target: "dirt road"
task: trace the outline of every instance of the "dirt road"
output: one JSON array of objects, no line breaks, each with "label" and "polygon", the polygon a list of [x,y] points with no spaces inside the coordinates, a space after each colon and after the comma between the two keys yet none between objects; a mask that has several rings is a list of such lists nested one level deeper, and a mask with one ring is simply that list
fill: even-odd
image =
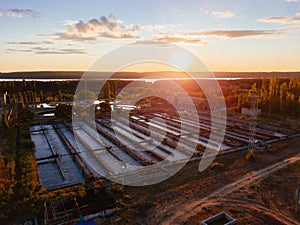
[{"label": "dirt road", "polygon": [[[289,158],[276,163],[263,169],[251,172],[231,183],[213,192],[206,197],[195,201],[195,200],[184,203],[179,207],[168,209],[168,215],[164,215],[160,217],[153,218],[151,221],[151,224],[165,224],[163,225],[172,224],[181,224],[189,218],[195,215],[200,212],[203,208],[215,203],[215,199],[219,201],[221,199],[235,191],[252,184],[257,181],[266,177],[272,173],[288,166],[300,160],[300,154]],[[283,224],[298,224],[300,223],[290,218],[279,212],[276,212],[276,216],[273,215],[277,220]],[[273,213],[265,208],[261,210],[263,210],[267,213]],[[161,209],[163,211],[163,205]]]}]

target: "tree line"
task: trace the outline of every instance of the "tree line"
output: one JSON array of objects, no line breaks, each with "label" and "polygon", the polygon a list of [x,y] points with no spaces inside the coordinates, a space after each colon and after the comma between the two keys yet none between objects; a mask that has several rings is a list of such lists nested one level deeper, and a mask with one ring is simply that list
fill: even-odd
[{"label": "tree line", "polygon": [[[78,81],[28,81],[25,80],[21,81],[4,81],[0,82],[0,93],[6,91],[8,92],[7,99],[7,103],[12,105],[18,102],[23,102],[24,104],[45,102],[62,101],[66,101],[73,100],[74,96],[78,83]],[[105,83],[103,87],[96,96],[100,98],[115,98],[117,94],[121,83],[124,87],[127,83],[114,80]]]},{"label": "tree line", "polygon": [[12,221],[17,216],[22,217],[22,215],[35,215],[40,213],[37,207],[35,207],[41,194],[42,189],[39,183],[36,163],[33,152],[34,143],[30,140],[29,125],[23,124],[19,126],[5,127],[0,127],[2,147],[0,154],[0,224],[7,224],[6,221]]},{"label": "tree line", "polygon": [[257,81],[252,81],[251,86],[249,86],[245,89],[241,88],[235,95],[226,96],[227,100],[231,98],[232,99],[237,100],[237,105],[233,104],[234,109],[240,112],[241,108],[251,108],[250,96],[251,96],[250,90],[255,91],[259,93],[258,106],[262,112],[262,116],[268,117],[285,116],[299,116],[300,112],[300,78],[281,79],[279,78],[265,78]]},{"label": "tree line", "polygon": [[[289,115],[298,116],[300,111],[300,78],[266,78],[260,79],[225,80],[220,80],[219,83],[223,93],[227,108],[235,112],[241,112],[241,108],[250,108],[249,91],[255,88],[260,94],[259,103],[263,116],[282,115],[282,116]],[[14,104],[18,101],[22,108],[25,104],[33,103],[59,101],[72,101],[79,81],[49,81],[45,82],[39,81],[5,81],[0,83],[0,90],[4,91],[8,91],[8,104]],[[115,98],[120,92],[130,81],[111,80],[105,83],[102,89],[98,93],[94,93],[95,98],[102,99]],[[191,96],[205,97],[205,93],[198,87],[194,81],[185,80],[181,81],[174,81],[180,86]],[[168,95],[168,88],[164,81],[157,81],[152,87],[160,90]],[[177,95],[173,91],[169,91],[169,95]],[[95,85],[99,85],[95,81]],[[144,87],[141,84],[140,88]]]}]

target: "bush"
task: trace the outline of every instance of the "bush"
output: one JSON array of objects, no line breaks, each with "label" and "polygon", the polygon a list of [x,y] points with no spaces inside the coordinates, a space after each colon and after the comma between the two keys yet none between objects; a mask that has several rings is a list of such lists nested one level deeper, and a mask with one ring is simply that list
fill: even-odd
[{"label": "bush", "polygon": [[31,139],[30,134],[30,133],[28,125],[22,125],[21,127],[20,125],[19,134],[21,139]]},{"label": "bush", "polygon": [[112,182],[111,187],[113,188],[111,190],[117,193],[123,193],[124,191],[124,187],[122,185]]},{"label": "bush", "polygon": [[224,169],[224,164],[222,163],[217,162],[213,162],[210,166],[211,169],[221,170]]},{"label": "bush", "polygon": [[20,143],[20,148],[25,150],[29,150],[34,148],[35,147],[35,143],[31,140],[25,139],[26,140],[21,140]]},{"label": "bush", "polygon": [[245,120],[248,120],[248,117],[245,115],[241,115],[240,114],[239,119]]},{"label": "bush", "polygon": [[248,151],[246,155],[245,158],[247,161],[255,161],[256,157],[255,151],[253,149],[251,149],[249,150]]},{"label": "bush", "polygon": [[55,109],[55,116],[59,118],[71,118],[72,116],[72,106],[70,105],[63,105],[62,104],[58,105]]}]

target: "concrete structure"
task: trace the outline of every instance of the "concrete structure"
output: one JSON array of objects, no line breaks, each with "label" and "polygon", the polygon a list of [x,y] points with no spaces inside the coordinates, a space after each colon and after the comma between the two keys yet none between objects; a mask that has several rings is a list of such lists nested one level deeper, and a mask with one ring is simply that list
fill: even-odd
[{"label": "concrete structure", "polygon": [[[62,128],[63,124],[55,126],[52,124],[39,124],[30,126],[30,132],[32,141],[34,141],[35,145],[35,149],[34,154],[36,159],[38,172],[40,181],[43,186],[46,190],[53,190],[74,185],[83,183],[86,179],[80,166],[75,160],[75,156],[66,146],[60,135],[64,134],[67,135],[71,132],[64,127]],[[64,130],[61,133],[57,132],[58,129]]]},{"label": "concrete structure", "polygon": [[[212,140],[208,143],[211,130],[211,118],[208,113],[203,113],[198,115],[201,123],[197,123],[187,117],[181,118],[162,112],[148,112],[140,114],[130,114],[130,118],[129,126],[126,125],[126,120],[121,117],[115,117],[112,125],[112,121],[108,118],[104,117],[95,121],[95,123],[81,121],[71,124],[60,122],[53,122],[50,124],[39,124],[31,126],[31,131],[32,139],[35,143],[37,149],[35,153],[37,159],[40,179],[44,187],[50,189],[55,189],[60,187],[73,185],[73,183],[80,183],[82,179],[76,179],[72,182],[68,182],[69,175],[65,174],[69,171],[70,155],[75,159],[75,163],[85,172],[86,177],[101,177],[107,175],[122,179],[124,172],[124,165],[128,164],[132,166],[126,176],[136,183],[142,181],[145,177],[135,175],[140,171],[139,166],[144,166],[153,165],[164,160],[169,160],[168,157],[175,153],[178,160],[189,159],[193,153],[193,157],[201,157],[206,147],[213,150],[219,148],[221,153],[231,152],[237,147],[236,151],[245,150],[249,148],[242,147],[248,145],[250,129],[252,121],[239,118],[227,117],[227,127],[224,142],[219,143]],[[295,134],[296,130],[284,128],[273,124],[268,124],[262,121],[255,128],[255,139],[256,143],[263,143],[289,135]],[[161,167],[157,167],[158,174],[153,172],[152,177],[168,173]],[[57,176],[50,176],[47,171],[54,172]],[[222,121],[217,118],[216,127]],[[144,151],[136,151],[142,148]],[[83,160],[76,160],[77,157]],[[114,132],[118,132],[118,137]],[[196,134],[199,130],[199,136]],[[118,163],[120,160],[123,164]]]},{"label": "concrete structure", "polygon": [[221,213],[215,215],[207,219],[202,222],[202,225],[212,225],[216,224],[223,225],[232,225],[236,224],[236,220],[234,219],[226,213],[225,212],[221,212]]},{"label": "concrete structure", "polygon": [[48,103],[49,106],[53,106],[64,105],[68,105],[73,106],[74,104],[74,103],[71,99],[70,101],[66,101],[52,102]]},{"label": "concrete structure", "polygon": [[112,195],[107,190],[105,186],[101,186],[100,188],[94,189],[94,188],[87,190],[86,188],[86,196],[78,201],[78,199],[70,197],[68,198],[62,198],[58,200],[50,202],[45,202],[44,207],[44,224],[47,225],[70,224],[82,224],[91,225],[97,223],[91,223],[91,220],[97,217],[102,217],[110,216],[115,210],[116,206],[115,201]]}]

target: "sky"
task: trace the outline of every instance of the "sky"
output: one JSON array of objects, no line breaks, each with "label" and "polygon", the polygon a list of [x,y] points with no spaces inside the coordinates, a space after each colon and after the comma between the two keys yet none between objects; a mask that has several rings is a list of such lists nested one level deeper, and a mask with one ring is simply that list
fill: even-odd
[{"label": "sky", "polygon": [[[172,43],[183,47],[195,54],[213,71],[231,71],[235,72],[244,71],[300,71],[300,0],[159,0],[112,0],[108,1],[100,0],[50,0],[0,0],[0,72],[25,71],[65,71],[88,70],[92,64],[109,52],[127,44],[136,43],[142,43],[148,45],[156,45],[162,42]],[[163,70],[159,65],[145,70]]]}]

